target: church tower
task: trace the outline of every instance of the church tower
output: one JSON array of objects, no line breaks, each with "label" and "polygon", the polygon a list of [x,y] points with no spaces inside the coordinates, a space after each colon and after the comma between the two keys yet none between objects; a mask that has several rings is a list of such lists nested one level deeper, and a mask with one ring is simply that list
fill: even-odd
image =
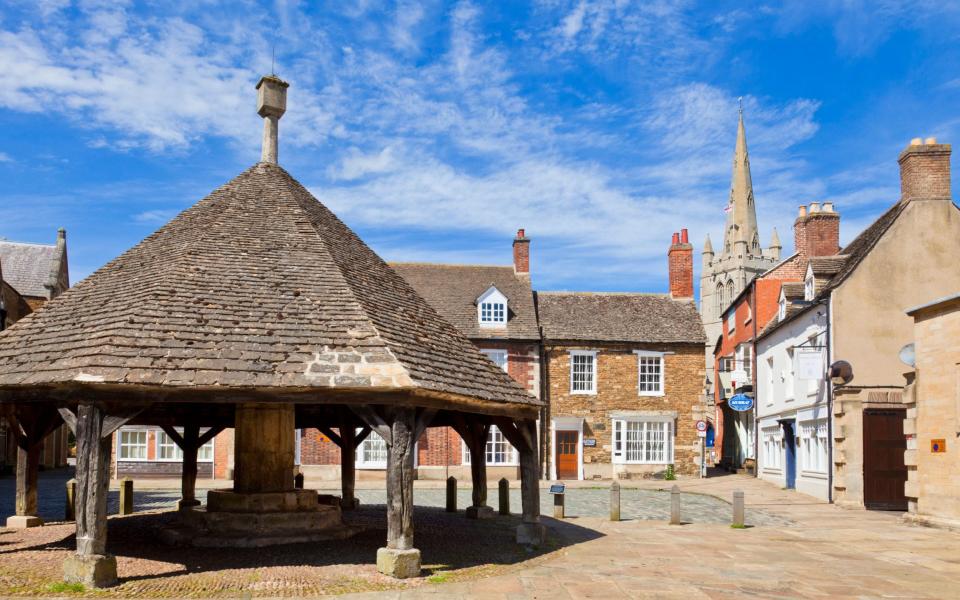
[{"label": "church tower", "polygon": [[722,313],[744,288],[758,275],[773,267],[780,259],[781,244],[775,230],[769,248],[761,249],[742,107],[739,115],[732,170],[731,187],[726,213],[726,222],[722,244],[715,253],[709,235],[705,241],[702,253],[702,275],[700,291],[700,303],[701,315],[707,336],[706,353],[707,374],[712,386],[713,360],[713,348],[722,332]]}]

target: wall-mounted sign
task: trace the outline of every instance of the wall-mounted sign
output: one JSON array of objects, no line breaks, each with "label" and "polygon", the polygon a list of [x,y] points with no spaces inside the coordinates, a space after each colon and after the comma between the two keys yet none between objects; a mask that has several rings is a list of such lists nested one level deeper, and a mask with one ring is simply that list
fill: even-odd
[{"label": "wall-mounted sign", "polygon": [[707,424],[706,421],[702,420],[698,420],[696,424],[696,428],[698,432],[706,432],[707,428]]},{"label": "wall-mounted sign", "polygon": [[735,383],[735,388],[748,382],[748,379],[746,371],[742,369],[735,369],[731,374],[731,381]]},{"label": "wall-mounted sign", "polygon": [[583,441],[583,446],[586,447],[596,447],[598,441],[594,438],[585,438]]},{"label": "wall-mounted sign", "polygon": [[728,400],[728,404],[731,409],[741,412],[750,411],[753,407],[754,403],[754,399],[744,394],[736,394]]},{"label": "wall-mounted sign", "polygon": [[565,484],[552,484],[549,489],[549,494],[563,494],[565,490]]},{"label": "wall-mounted sign", "polygon": [[931,453],[946,453],[946,439],[931,439]]},{"label": "wall-mounted sign", "polygon": [[800,349],[798,347],[795,357],[797,378],[801,380],[817,380],[822,379],[825,371],[825,366],[823,358],[823,354],[820,350]]},{"label": "wall-mounted sign", "polygon": [[705,431],[697,431],[697,433],[698,437],[702,438],[706,438],[707,436],[707,432]]}]

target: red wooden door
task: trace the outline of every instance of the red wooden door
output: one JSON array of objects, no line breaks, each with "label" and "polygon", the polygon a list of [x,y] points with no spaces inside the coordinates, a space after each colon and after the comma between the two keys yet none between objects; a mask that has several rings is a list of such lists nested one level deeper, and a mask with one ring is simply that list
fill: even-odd
[{"label": "red wooden door", "polygon": [[907,503],[904,487],[907,477],[907,472],[904,462],[904,452],[906,448],[906,441],[903,430],[903,420],[906,412],[901,409],[870,409],[863,412],[863,448],[864,502],[865,508],[885,510],[907,510]]},{"label": "red wooden door", "polygon": [[577,431],[556,431],[556,455],[557,475],[558,479],[578,479],[578,462],[577,457],[578,439],[579,435]]}]

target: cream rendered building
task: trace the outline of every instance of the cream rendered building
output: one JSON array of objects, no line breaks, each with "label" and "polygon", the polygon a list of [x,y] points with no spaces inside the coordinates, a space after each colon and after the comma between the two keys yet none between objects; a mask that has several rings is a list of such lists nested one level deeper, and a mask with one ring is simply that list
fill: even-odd
[{"label": "cream rendered building", "polygon": [[780,261],[781,245],[775,229],[768,249],[761,249],[743,117],[741,109],[739,117],[736,142],[733,162],[731,186],[723,244],[718,253],[714,250],[708,234],[702,253],[702,271],[700,293],[700,311],[706,334],[705,365],[708,380],[706,392],[710,395],[716,382],[712,381],[714,361],[714,346],[722,333],[722,314],[733,299],[758,275],[768,270]]}]

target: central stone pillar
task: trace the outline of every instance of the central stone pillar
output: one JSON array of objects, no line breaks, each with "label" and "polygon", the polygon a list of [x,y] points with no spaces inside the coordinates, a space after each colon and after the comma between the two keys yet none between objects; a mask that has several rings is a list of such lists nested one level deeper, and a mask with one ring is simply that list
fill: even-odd
[{"label": "central stone pillar", "polygon": [[235,415],[235,458],[234,491],[238,493],[283,492],[294,490],[295,435],[295,413],[293,403],[246,403],[237,405]]}]

